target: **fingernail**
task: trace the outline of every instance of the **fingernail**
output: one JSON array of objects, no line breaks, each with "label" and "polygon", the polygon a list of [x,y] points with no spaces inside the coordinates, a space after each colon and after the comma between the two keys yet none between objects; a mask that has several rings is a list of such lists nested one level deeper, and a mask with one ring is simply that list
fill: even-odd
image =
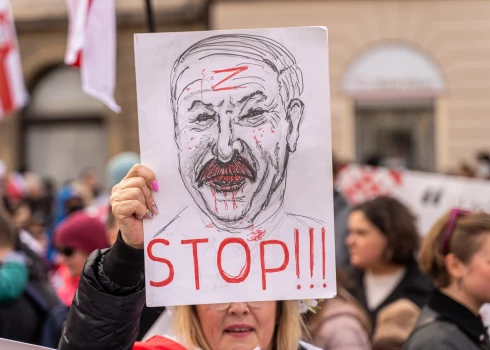
[{"label": "fingernail", "polygon": [[153,214],[148,208],[147,210],[146,217],[151,218],[149,219],[153,218]]},{"label": "fingernail", "polygon": [[157,182],[156,180],[152,182],[152,187],[155,192],[158,192],[159,187]]},{"label": "fingernail", "polygon": [[152,202],[152,205],[154,214],[158,214],[159,212],[159,210],[155,202]]}]

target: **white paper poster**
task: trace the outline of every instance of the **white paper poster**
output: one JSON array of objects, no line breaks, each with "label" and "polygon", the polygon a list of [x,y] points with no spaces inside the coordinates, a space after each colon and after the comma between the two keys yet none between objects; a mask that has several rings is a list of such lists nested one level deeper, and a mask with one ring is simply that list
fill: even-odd
[{"label": "white paper poster", "polygon": [[144,222],[147,305],[153,306],[333,297],[336,291],[334,247],[330,109],[327,32],[325,27],[145,34],[135,36],[136,70],[141,158],[156,174],[161,189],[155,196],[160,214]]}]

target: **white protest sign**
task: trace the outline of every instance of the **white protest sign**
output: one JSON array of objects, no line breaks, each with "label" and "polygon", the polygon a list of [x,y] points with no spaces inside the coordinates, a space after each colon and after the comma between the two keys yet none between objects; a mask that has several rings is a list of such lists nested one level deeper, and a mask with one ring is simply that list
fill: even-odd
[{"label": "white protest sign", "polygon": [[154,195],[161,214],[144,222],[146,255],[145,260],[147,304],[153,306],[333,297],[336,291],[335,279],[329,83],[327,32],[325,27],[145,34],[135,36],[136,71],[141,158],[156,174],[161,190]]},{"label": "white protest sign", "polygon": [[[490,181],[451,176],[439,174],[425,173],[410,171],[397,171],[384,168],[373,168],[354,164],[350,164],[342,169],[339,175],[337,185],[342,192],[347,196],[351,203],[355,205],[380,195],[392,195],[408,206],[417,217],[420,234],[424,237],[439,218],[453,208],[457,208],[475,211],[484,211],[490,213]],[[484,305],[481,313],[485,324],[490,326],[490,305]]]}]

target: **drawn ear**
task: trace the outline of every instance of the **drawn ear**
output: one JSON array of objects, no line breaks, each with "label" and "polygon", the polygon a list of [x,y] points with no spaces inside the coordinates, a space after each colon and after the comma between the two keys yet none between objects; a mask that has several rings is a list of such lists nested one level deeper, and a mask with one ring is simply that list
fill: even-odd
[{"label": "drawn ear", "polygon": [[297,143],[299,136],[299,128],[301,124],[303,117],[304,109],[304,105],[302,101],[298,99],[293,99],[289,104],[287,111],[287,119],[289,123],[289,128],[287,138],[288,147],[290,152],[295,152]]}]

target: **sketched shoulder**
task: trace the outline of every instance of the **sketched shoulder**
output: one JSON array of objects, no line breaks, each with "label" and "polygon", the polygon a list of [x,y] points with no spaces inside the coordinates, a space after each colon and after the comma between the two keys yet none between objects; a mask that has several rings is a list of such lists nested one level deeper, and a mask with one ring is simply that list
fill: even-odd
[{"label": "sketched shoulder", "polygon": [[310,229],[308,228],[313,228],[325,225],[325,221],[312,217],[303,215],[288,213],[286,215],[288,219],[296,224],[295,226],[299,228]]}]

